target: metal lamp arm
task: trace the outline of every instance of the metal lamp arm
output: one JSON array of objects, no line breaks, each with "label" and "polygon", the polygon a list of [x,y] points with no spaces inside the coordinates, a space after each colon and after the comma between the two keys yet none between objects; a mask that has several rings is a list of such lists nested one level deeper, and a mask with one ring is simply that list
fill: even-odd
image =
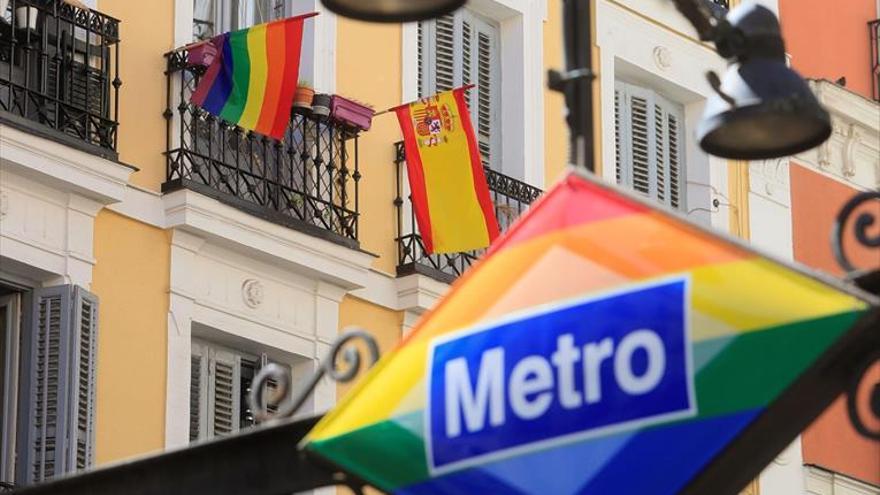
[{"label": "metal lamp arm", "polygon": [[704,0],[673,0],[676,7],[682,15],[688,19],[691,24],[695,27],[702,41],[716,41],[718,32],[718,25],[722,21]]}]

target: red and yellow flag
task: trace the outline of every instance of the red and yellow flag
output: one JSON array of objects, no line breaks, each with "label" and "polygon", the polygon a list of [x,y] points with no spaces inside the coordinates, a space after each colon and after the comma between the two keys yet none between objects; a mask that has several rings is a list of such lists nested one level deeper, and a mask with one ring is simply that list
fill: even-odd
[{"label": "red and yellow flag", "polygon": [[476,137],[466,102],[465,88],[459,88],[395,109],[404,135],[408,174],[416,220],[428,254],[461,252],[487,247],[500,235],[482,164]]}]

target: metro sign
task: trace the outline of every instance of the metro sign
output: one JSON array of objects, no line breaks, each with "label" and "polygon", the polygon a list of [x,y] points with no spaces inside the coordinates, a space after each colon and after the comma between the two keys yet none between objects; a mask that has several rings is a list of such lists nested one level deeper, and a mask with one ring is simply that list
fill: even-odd
[{"label": "metro sign", "polygon": [[694,415],[693,373],[687,322],[687,279],[678,279],[545,307],[434,341],[431,351],[428,405],[428,458],[434,474],[550,445]]},{"label": "metro sign", "polygon": [[870,325],[880,319],[875,298],[776,261],[589,177],[573,172],[530,209],[453,288],[431,313],[311,432],[305,443],[306,450],[384,491],[397,494],[645,495],[735,494],[751,480],[840,394],[855,367],[880,345],[880,336]]}]

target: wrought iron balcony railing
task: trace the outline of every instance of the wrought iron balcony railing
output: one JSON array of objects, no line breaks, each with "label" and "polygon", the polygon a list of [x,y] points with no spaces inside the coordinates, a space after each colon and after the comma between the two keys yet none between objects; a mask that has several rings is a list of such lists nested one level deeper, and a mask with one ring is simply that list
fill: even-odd
[{"label": "wrought iron balcony railing", "polygon": [[880,18],[869,22],[869,34],[871,46],[871,63],[872,85],[872,94],[875,101],[880,101]]},{"label": "wrought iron balcony railing", "polygon": [[708,0],[708,1],[725,9],[729,9],[730,8],[729,1],[730,0]]},{"label": "wrought iron balcony railing", "polygon": [[97,11],[78,8],[59,0],[9,0],[6,9],[0,13],[0,119],[28,130],[73,146],[82,147],[100,155],[115,158],[118,123],[118,91],[122,83],[119,77],[119,21]]},{"label": "wrought iron balcony railing", "polygon": [[[441,281],[449,283],[462,274],[483,254],[484,250],[449,254],[426,254],[425,247],[416,222],[409,193],[404,189],[407,187],[405,174],[406,160],[403,143],[396,143],[395,162],[396,166],[397,196],[395,200],[397,219],[398,277],[420,272]],[[501,231],[506,231],[510,226],[544,191],[501,173],[494,171],[487,167],[485,172],[495,212]]]},{"label": "wrought iron balcony railing", "polygon": [[358,163],[358,132],[335,122],[300,112],[293,113],[283,141],[279,141],[230,125],[189,102],[205,68],[187,63],[187,51],[168,53],[167,81],[168,105],[165,114],[167,121],[166,181],[162,189],[167,192],[187,187],[265,219],[354,248],[358,246],[358,227],[359,207],[358,186],[361,176]]}]

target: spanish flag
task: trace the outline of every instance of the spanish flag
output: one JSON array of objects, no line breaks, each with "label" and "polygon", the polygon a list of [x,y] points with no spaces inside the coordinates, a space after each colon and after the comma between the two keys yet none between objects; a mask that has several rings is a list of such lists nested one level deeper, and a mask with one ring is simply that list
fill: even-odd
[{"label": "spanish flag", "polygon": [[210,40],[218,54],[200,81],[192,97],[192,102],[202,107],[207,111],[243,128],[261,133],[281,140],[289,123],[292,104],[297,86],[301,52],[304,20],[318,14],[312,13],[301,16],[281,20],[220,35]]},{"label": "spanish flag", "polygon": [[458,88],[395,109],[404,137],[407,167],[414,211],[427,254],[463,252],[487,247],[500,235],[482,164],[476,137],[466,102],[465,88]]}]

